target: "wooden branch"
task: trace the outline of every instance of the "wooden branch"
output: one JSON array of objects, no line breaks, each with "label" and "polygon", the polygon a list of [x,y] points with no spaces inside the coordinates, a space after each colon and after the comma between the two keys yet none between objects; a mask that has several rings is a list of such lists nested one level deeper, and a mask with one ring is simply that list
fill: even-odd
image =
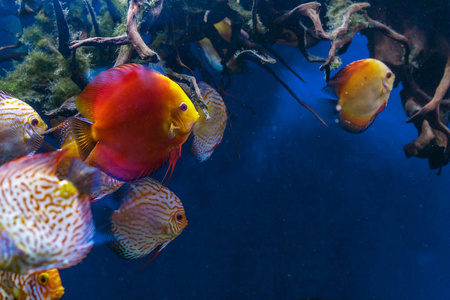
[{"label": "wooden branch", "polygon": [[132,44],[131,43],[127,35],[120,35],[122,36],[110,37],[95,37],[82,40],[76,40],[71,42],[69,49],[73,50],[79,47],[86,46],[106,47],[111,46],[119,46],[123,45]]},{"label": "wooden branch", "polygon": [[132,45],[139,55],[143,60],[148,62],[155,63],[159,61],[160,59],[157,53],[152,50],[146,45],[138,31],[137,24],[137,18],[141,10],[143,4],[142,0],[131,0],[130,3],[128,12],[127,17],[127,35]]},{"label": "wooden branch", "polygon": [[405,36],[398,33],[393,30],[384,24],[375,20],[371,19],[367,14],[368,13],[364,13],[364,16],[366,20],[370,23],[369,28],[371,28],[379,30],[385,35],[399,42],[403,45],[405,51],[404,56],[404,64],[407,65],[409,64],[409,58],[411,51],[411,46],[409,40]]},{"label": "wooden branch", "polygon": [[54,7],[57,24],[59,41],[58,50],[63,56],[67,58],[71,55],[71,51],[69,48],[69,42],[70,36],[68,27],[63,11],[61,4],[58,0],[53,0],[53,5]]},{"label": "wooden branch", "polygon": [[19,40],[16,44],[12,45],[11,45],[0,47],[0,51],[2,51],[8,49],[14,49],[19,48],[24,44],[20,41]]},{"label": "wooden branch", "polygon": [[99,25],[97,21],[96,15],[92,7],[90,0],[84,0],[86,6],[91,17],[91,21],[94,27],[94,30],[97,37],[101,36],[100,31]]}]

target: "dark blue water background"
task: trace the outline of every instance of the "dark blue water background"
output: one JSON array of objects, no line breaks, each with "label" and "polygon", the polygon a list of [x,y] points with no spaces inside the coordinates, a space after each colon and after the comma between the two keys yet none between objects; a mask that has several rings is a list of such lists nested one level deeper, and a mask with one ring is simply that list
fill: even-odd
[{"label": "dark blue water background", "polygon": [[[207,162],[200,164],[189,153],[189,142],[184,146],[183,153],[167,186],[180,197],[184,205],[189,224],[182,234],[165,249],[161,255],[140,272],[136,272],[146,261],[131,262],[120,259],[104,245],[97,245],[81,264],[60,272],[66,291],[64,299],[298,299],[309,297],[321,297],[336,300],[356,299],[450,299],[450,202],[448,198],[450,167],[445,167],[441,176],[429,169],[426,160],[406,159],[402,147],[417,136],[414,126],[407,124],[399,96],[400,87],[393,89],[388,105],[368,130],[360,135],[349,134],[336,126],[326,128],[288,94],[271,76],[256,65],[251,65],[250,73],[233,77],[233,82],[229,92],[256,110],[255,115],[229,98],[225,100],[233,117],[232,123],[241,160],[237,156],[229,127],[225,133],[224,140]],[[306,103],[317,109],[327,104],[319,97],[327,97],[320,90],[324,84],[324,74],[318,70],[319,65],[306,62],[298,50],[285,46],[275,47],[308,82],[303,84],[278,63],[274,69]],[[358,35],[343,58],[343,65],[368,56],[365,37]],[[92,205],[97,219],[103,212],[108,203],[107,200]],[[329,45],[323,42],[311,51],[326,57]],[[161,181],[163,173],[153,176]]]},{"label": "dark blue water background", "polygon": [[[232,100],[227,98],[228,107],[233,116],[232,125],[241,157],[239,162],[232,140],[231,130],[227,129],[223,142],[207,162],[200,164],[188,153],[187,143],[168,186],[182,199],[190,225],[168,246],[158,258],[140,272],[135,273],[146,261],[130,262],[119,259],[105,245],[98,245],[81,265],[60,272],[67,292],[65,299],[299,299],[309,297],[322,297],[332,299],[450,299],[448,284],[450,280],[450,203],[447,197],[450,180],[449,170],[445,168],[441,176],[430,170],[426,160],[406,159],[402,147],[416,137],[414,125],[407,124],[399,96],[400,86],[393,90],[387,107],[367,131],[359,135],[350,134],[335,126],[326,128],[292,98],[272,77],[253,64],[249,74],[235,76],[229,92],[256,110],[255,115]],[[304,85],[278,63],[274,68],[305,102],[318,109],[328,103],[317,98],[327,96],[320,91],[324,84],[324,74],[318,70],[319,65],[306,62],[298,50],[278,45],[277,49],[306,80]],[[365,38],[358,35],[343,59],[344,66],[355,60],[368,57]],[[323,44],[311,51],[326,56],[328,44]],[[101,213],[102,205],[101,201],[93,207],[96,214]]]}]

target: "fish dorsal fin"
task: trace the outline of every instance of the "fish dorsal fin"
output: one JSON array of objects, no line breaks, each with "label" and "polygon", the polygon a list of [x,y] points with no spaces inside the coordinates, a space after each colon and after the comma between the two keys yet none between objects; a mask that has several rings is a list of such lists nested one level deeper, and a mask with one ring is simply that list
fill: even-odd
[{"label": "fish dorsal fin", "polygon": [[339,98],[339,90],[340,86],[349,80],[351,75],[354,71],[355,70],[366,64],[367,64],[367,59],[362,59],[364,60],[358,60],[351,63],[347,65],[340,70],[331,78],[327,84],[322,90],[323,91],[333,96],[334,97]]},{"label": "fish dorsal fin", "polygon": [[87,166],[79,160],[74,158],[71,162],[66,176],[68,180],[72,182],[76,186],[78,191],[83,194],[88,194],[92,192],[97,190],[100,186],[102,181],[102,176],[99,170],[95,168]]},{"label": "fish dorsal fin", "polygon": [[17,98],[12,95],[4,91],[0,90],[0,101],[3,100],[14,98]]},{"label": "fish dorsal fin", "polygon": [[[110,90],[127,83],[130,79],[130,74],[137,74],[136,71],[147,67],[137,64],[124,64],[105,71],[96,76],[86,87],[78,97],[76,101],[76,106],[81,115],[83,116],[93,123],[95,122],[94,117],[96,106],[101,103],[107,103],[109,100],[111,95]],[[123,100],[127,102],[127,99]]]},{"label": "fish dorsal fin", "polygon": [[70,128],[72,131],[73,136],[78,147],[80,157],[82,161],[86,160],[86,159],[90,154],[96,145],[98,143],[93,139],[92,132],[92,124],[86,121],[80,119],[75,117],[69,119]]}]

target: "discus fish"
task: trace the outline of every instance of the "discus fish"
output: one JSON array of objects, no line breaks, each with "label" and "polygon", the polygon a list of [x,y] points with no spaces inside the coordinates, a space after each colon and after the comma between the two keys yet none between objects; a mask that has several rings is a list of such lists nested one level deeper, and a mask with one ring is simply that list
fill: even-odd
[{"label": "discus fish", "polygon": [[94,225],[90,208],[90,200],[87,194],[96,188],[101,180],[99,171],[83,164],[77,160],[73,160],[67,175],[67,180],[59,180],[55,174],[57,166],[64,156],[66,151],[53,152],[22,157],[7,163],[0,168],[0,185],[2,193],[0,200],[0,270],[21,274],[54,268],[67,268],[79,263],[89,252],[93,245]]},{"label": "discus fish", "polygon": [[104,71],[91,81],[76,100],[77,109],[89,122],[75,118],[70,119],[71,128],[79,149],[81,160],[88,158],[88,163],[118,180],[129,181],[150,175],[158,169],[168,160],[171,173],[181,153],[181,145],[185,142],[198,118],[198,114],[193,104],[180,87],[167,77],[142,65],[134,64],[126,64]]},{"label": "discus fish", "polygon": [[[222,58],[214,47],[210,39],[205,37],[198,42],[205,55],[206,60],[210,64],[212,68],[218,72],[223,72]],[[226,18],[217,23],[213,25],[217,31],[224,41],[223,47],[217,51],[223,52],[222,57],[226,54],[228,50],[225,46],[230,44],[231,40],[231,32],[232,32],[230,19]],[[231,72],[235,74],[243,72],[244,68],[243,62],[241,60],[237,60],[232,56],[227,63],[227,67]],[[249,37],[247,33],[241,30],[241,34],[244,38],[248,39]],[[217,48],[220,45],[216,45]]]},{"label": "discus fish", "polygon": [[377,116],[386,106],[395,78],[393,72],[381,61],[374,59],[364,59],[353,62],[342,69],[331,78],[324,90],[339,98],[337,102],[336,109],[339,115],[337,119],[344,129],[353,133],[359,133],[365,131],[373,122]]},{"label": "discus fish", "polygon": [[[58,166],[56,173],[58,178],[65,178],[68,171],[71,160],[74,158],[80,159],[78,149],[72,134],[69,123],[68,118],[64,118],[60,119],[55,119],[51,120],[51,124],[54,129],[53,133],[58,142],[60,148],[67,151],[63,159]],[[126,182],[115,179],[100,171],[101,173],[101,183],[97,190],[89,194],[92,203],[93,202],[97,201],[108,195],[113,193],[121,187]]]},{"label": "discus fish", "polygon": [[58,270],[55,268],[48,270],[40,271],[24,275],[16,274],[4,271],[0,271],[0,300],[16,300],[14,299],[23,300],[58,300],[63,296],[64,290]]},{"label": "discus fish", "polygon": [[43,139],[40,134],[46,130],[47,126],[35,110],[26,103],[3,91],[0,91],[0,164],[4,163],[18,157],[32,154],[39,149],[43,142]]},{"label": "discus fish", "polygon": [[198,85],[201,91],[205,103],[208,107],[208,111],[211,119],[207,120],[205,114],[200,109],[198,110],[200,117],[193,129],[194,138],[191,147],[191,153],[201,162],[206,161],[210,157],[217,146],[221,143],[226,126],[227,118],[227,112],[225,104],[219,93],[206,83],[200,82]]},{"label": "discus fish", "polygon": [[108,245],[116,254],[125,259],[132,260],[140,259],[146,256],[159,246],[161,246],[157,254],[170,242],[178,236],[187,225],[187,221],[182,203],[178,197],[167,188],[155,180],[147,177],[131,183],[124,185],[118,193],[122,194],[121,205],[118,209],[113,212],[111,220],[110,232],[115,240]]}]

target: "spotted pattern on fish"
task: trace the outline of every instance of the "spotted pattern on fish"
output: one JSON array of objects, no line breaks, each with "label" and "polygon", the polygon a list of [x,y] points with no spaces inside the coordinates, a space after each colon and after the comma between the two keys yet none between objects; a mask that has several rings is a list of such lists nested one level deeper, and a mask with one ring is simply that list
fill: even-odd
[{"label": "spotted pattern on fish", "polygon": [[26,103],[5,92],[0,91],[0,165],[15,158],[33,153],[39,146],[33,140],[33,134],[40,134],[46,130],[47,126],[45,123],[34,109]]},{"label": "spotted pattern on fish", "polygon": [[64,156],[64,151],[58,151],[19,158],[6,164],[0,168],[0,238],[0,269],[16,273],[24,273],[53,268],[67,268],[80,262],[89,252],[93,245],[94,226],[88,196],[79,194],[75,186],[67,180],[60,181],[55,174],[55,169]]},{"label": "spotted pattern on fish", "polygon": [[123,193],[122,203],[119,209],[113,212],[111,219],[111,226],[110,230],[115,239],[115,241],[109,245],[119,256],[126,259],[133,260],[142,258],[149,254],[157,247],[168,243],[177,237],[187,225],[187,221],[182,203],[178,197],[170,190],[155,180],[147,177],[125,185],[118,191]]},{"label": "spotted pattern on fish", "polygon": [[[80,159],[77,146],[72,133],[68,119],[55,119],[50,122],[53,128],[54,127],[58,126],[58,130],[56,130],[54,135],[58,142],[60,148],[68,150],[64,159],[58,166],[56,174],[59,178],[63,178],[66,176],[70,163],[71,159],[74,157]],[[93,203],[94,202],[100,200],[104,197],[117,191],[125,182],[116,179],[109,176],[105,173],[101,171],[102,177],[102,182],[99,188],[95,192],[89,193]]]},{"label": "spotted pattern on fish", "polygon": [[219,93],[206,83],[200,82],[198,85],[201,91],[205,103],[207,104],[209,113],[211,118],[207,120],[204,114],[201,110],[198,111],[200,116],[193,129],[194,137],[191,147],[191,152],[199,161],[203,162],[210,158],[215,148],[221,143],[226,126],[227,118],[227,112],[225,104]]},{"label": "spotted pattern on fish", "polygon": [[52,269],[21,275],[3,271],[0,271],[0,300],[14,300],[18,299],[23,300],[58,300],[63,296],[64,290],[58,270],[55,268]]}]

